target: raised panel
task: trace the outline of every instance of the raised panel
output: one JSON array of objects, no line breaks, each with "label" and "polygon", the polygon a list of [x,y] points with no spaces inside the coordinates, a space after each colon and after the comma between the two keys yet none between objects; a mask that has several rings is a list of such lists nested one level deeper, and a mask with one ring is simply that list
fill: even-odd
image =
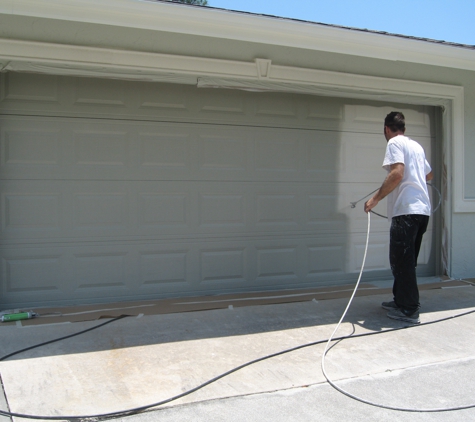
[{"label": "raised panel", "polygon": [[144,252],[140,253],[140,280],[143,285],[155,285],[165,283],[182,283],[186,282],[187,262],[188,251],[160,251],[158,252]]},{"label": "raised panel", "polygon": [[244,225],[245,221],[245,198],[241,195],[209,195],[205,194],[200,196],[201,212],[201,216],[200,220],[202,225],[214,225],[227,226]]},{"label": "raised panel", "polygon": [[[354,112],[352,121],[359,122],[379,124],[381,127],[381,133],[383,133],[382,129],[384,125],[384,119],[386,115],[393,111],[399,111],[397,108],[384,106],[385,107],[377,107],[369,105],[353,105]],[[428,122],[426,110],[417,107],[417,109],[409,109],[405,108],[403,111],[406,121],[406,126],[420,126],[428,129]]]},{"label": "raised panel", "polygon": [[406,134],[411,137],[429,136],[433,126],[433,112],[431,108],[423,106],[384,106],[367,101],[350,104],[345,105],[345,120],[343,128],[349,131],[365,133],[371,133],[379,135],[382,142],[385,141],[383,133],[384,120],[387,114],[393,111],[401,111],[405,115],[406,121]]},{"label": "raised panel", "polygon": [[329,98],[325,98],[321,99],[317,98],[313,99],[308,102],[307,119],[313,119],[318,120],[322,119],[329,120],[327,119],[340,121],[344,119],[344,108],[340,100],[337,100]]},{"label": "raised panel", "polygon": [[4,135],[2,141],[3,146],[2,165],[14,166],[33,165],[56,165],[59,163],[60,147],[60,130],[48,130],[40,128],[35,128],[34,130],[10,129],[4,130]]},{"label": "raised panel", "polygon": [[146,226],[179,225],[186,225],[186,210],[187,196],[183,194],[165,194],[141,193],[139,196],[140,209],[139,211],[141,224]]},{"label": "raised panel", "polygon": [[201,278],[202,282],[213,281],[225,281],[235,280],[245,281],[244,249],[230,250],[221,250],[217,250],[201,251]]},{"label": "raised panel", "polygon": [[12,100],[28,102],[37,101],[58,102],[58,77],[38,74],[25,74],[14,72],[10,72],[5,75],[4,84],[4,96],[5,100]]},{"label": "raised panel", "polygon": [[145,109],[169,109],[179,111],[187,110],[186,102],[187,96],[183,88],[176,85],[172,85],[148,83],[139,90],[140,94],[140,108]]},{"label": "raised panel", "polygon": [[287,195],[284,194],[280,195],[259,195],[257,199],[257,223],[262,225],[263,224],[267,225],[271,224],[284,225],[292,224],[297,225],[298,223],[297,218],[298,200],[296,195]]},{"label": "raised panel", "polygon": [[385,176],[385,172],[382,168],[386,145],[386,141],[382,136],[370,134],[344,134],[344,148],[345,160],[351,165],[347,170],[347,178],[350,178],[352,182],[363,182],[369,180],[380,182]]},{"label": "raised panel", "polygon": [[75,224],[76,228],[92,228],[117,226],[126,227],[128,210],[127,207],[127,198],[126,194],[110,194],[105,192],[103,193],[75,194]]},{"label": "raised panel", "polygon": [[231,95],[228,90],[214,90],[207,92],[207,95],[203,96],[201,100],[202,101],[201,110],[203,112],[212,112],[225,113],[244,114],[244,110],[245,111],[243,98],[239,94]]},{"label": "raised panel", "polygon": [[[387,234],[386,239],[388,240],[378,239],[373,236],[372,242],[368,245],[368,249],[365,264],[366,271],[373,270],[382,270],[390,268],[388,259],[389,253],[389,248],[388,243],[389,237]],[[365,249],[365,243],[363,239],[359,240],[354,239],[354,243],[350,241],[354,248],[354,262],[352,270],[357,271],[361,268],[361,264],[363,260]]]},{"label": "raised panel", "polygon": [[280,278],[284,277],[287,278],[297,278],[298,271],[297,266],[297,249],[292,247],[284,247],[280,248],[276,247],[277,248],[259,248],[257,251],[257,270],[258,279],[273,277]]},{"label": "raised panel", "polygon": [[99,253],[88,253],[75,255],[73,265],[75,272],[77,289],[86,289],[112,287],[120,287],[125,286],[126,282],[125,277],[125,261],[126,253],[113,253],[101,252]]},{"label": "raised panel", "polygon": [[338,198],[337,195],[308,195],[307,208],[308,206],[307,221],[309,223],[319,223],[334,220],[337,216],[337,202]]},{"label": "raised panel", "polygon": [[313,172],[337,173],[341,170],[342,164],[342,160],[340,155],[341,151],[341,141],[337,135],[332,133],[318,133],[314,135],[313,139],[307,141],[306,154],[306,171]]},{"label": "raised panel", "polygon": [[265,95],[265,94],[256,98],[257,108],[257,115],[281,118],[288,118],[297,119],[297,108],[294,101],[290,100],[286,97],[278,95]]},{"label": "raised panel", "polygon": [[308,262],[309,274],[344,272],[345,253],[345,247],[342,245],[337,245],[335,246],[313,246],[308,248]]},{"label": "raised panel", "polygon": [[127,84],[122,81],[102,79],[97,79],[75,78],[75,104],[93,106],[125,106],[126,101],[125,94],[125,87]]},{"label": "raised panel", "polygon": [[[261,170],[288,171],[297,171],[299,168],[299,140],[295,138],[297,134],[286,132],[284,133],[278,134],[274,137],[266,139],[265,137],[261,137],[256,140],[256,169]],[[282,139],[283,135],[287,137],[287,139]]]},{"label": "raised panel", "polygon": [[23,194],[3,194],[3,208],[4,231],[21,230],[35,231],[40,230],[54,230],[59,229],[59,225],[61,214],[61,194],[43,194],[25,193]]},{"label": "raised panel", "polygon": [[182,168],[187,165],[188,149],[189,138],[187,134],[170,132],[164,131],[154,133],[142,133],[139,135],[140,149],[140,162],[142,166],[161,167],[177,167]]},{"label": "raised panel", "polygon": [[124,166],[127,161],[126,155],[127,149],[127,134],[123,132],[99,131],[77,131],[74,135],[74,146],[75,164],[79,165],[98,166]]},{"label": "raised panel", "polygon": [[233,170],[238,169],[244,170],[247,166],[247,144],[246,139],[242,139],[242,135],[233,137],[225,134],[221,135],[200,135],[200,168],[205,169]]},{"label": "raised panel", "polygon": [[37,292],[55,290],[61,285],[62,274],[61,261],[61,257],[56,255],[46,256],[37,255],[39,256],[28,256],[3,258],[4,267],[5,271],[6,287],[7,292]]}]

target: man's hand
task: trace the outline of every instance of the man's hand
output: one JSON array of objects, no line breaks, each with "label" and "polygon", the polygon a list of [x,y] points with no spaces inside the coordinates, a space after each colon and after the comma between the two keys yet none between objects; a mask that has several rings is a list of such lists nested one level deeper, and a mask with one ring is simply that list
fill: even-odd
[{"label": "man's hand", "polygon": [[379,202],[379,200],[378,200],[373,197],[374,198],[369,199],[364,205],[364,211],[367,213],[371,211],[374,207],[376,207]]}]

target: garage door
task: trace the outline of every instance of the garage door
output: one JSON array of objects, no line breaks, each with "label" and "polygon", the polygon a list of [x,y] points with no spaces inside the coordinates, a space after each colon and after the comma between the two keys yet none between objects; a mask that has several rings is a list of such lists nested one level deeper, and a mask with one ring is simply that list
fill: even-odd
[{"label": "garage door", "polygon": [[[385,145],[381,127],[385,115],[393,108],[386,104],[299,95],[199,89],[190,86],[9,73],[2,76],[1,123],[1,295],[1,307],[98,302],[159,297],[320,286],[354,282],[363,256],[367,221],[361,203],[353,210],[350,204],[378,187],[386,174],[381,168]],[[365,279],[388,278],[388,221],[374,218]],[[430,158],[434,143],[434,111],[428,107],[398,106],[407,116],[408,134],[420,141]],[[424,239],[419,270],[422,275],[434,275],[436,259],[432,228]],[[385,203],[377,206],[384,215]]]}]

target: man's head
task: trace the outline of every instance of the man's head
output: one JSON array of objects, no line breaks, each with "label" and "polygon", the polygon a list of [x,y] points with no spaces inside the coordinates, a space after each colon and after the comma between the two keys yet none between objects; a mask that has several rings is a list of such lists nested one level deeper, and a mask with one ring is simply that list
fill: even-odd
[{"label": "man's head", "polygon": [[405,119],[404,115],[400,112],[395,112],[395,111],[388,114],[385,119],[384,124],[384,133],[387,140],[391,139],[391,138],[400,134],[405,134]]}]

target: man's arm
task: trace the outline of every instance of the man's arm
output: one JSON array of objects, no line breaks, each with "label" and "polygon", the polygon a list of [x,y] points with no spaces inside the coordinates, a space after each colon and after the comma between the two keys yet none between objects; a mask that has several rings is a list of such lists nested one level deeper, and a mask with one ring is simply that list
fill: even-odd
[{"label": "man's arm", "polygon": [[364,211],[367,213],[371,211],[376,205],[398,186],[402,179],[404,175],[404,171],[405,167],[403,163],[396,163],[390,166],[390,171],[387,176],[379,190],[375,194],[372,198],[367,201],[364,206]]},{"label": "man's arm", "polygon": [[428,182],[432,180],[433,179],[433,175],[432,171],[426,175],[426,182]]}]

